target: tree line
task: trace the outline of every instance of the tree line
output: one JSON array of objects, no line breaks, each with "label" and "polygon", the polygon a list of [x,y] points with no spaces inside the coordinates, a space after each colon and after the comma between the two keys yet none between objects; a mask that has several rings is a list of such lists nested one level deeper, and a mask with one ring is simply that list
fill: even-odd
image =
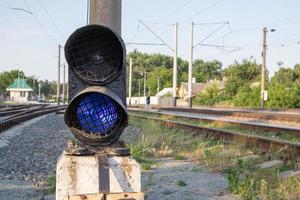
[{"label": "tree line", "polygon": [[[204,92],[198,93],[193,99],[193,103],[197,105],[205,105],[212,106],[217,105],[258,108],[260,104],[260,91],[261,65],[257,63],[254,59],[250,58],[240,61],[236,61],[232,64],[226,67],[218,60],[206,61],[199,59],[194,60],[193,65],[193,75],[198,83],[205,83],[211,80],[222,80],[225,76],[227,80],[224,88],[219,88],[217,84],[209,84],[205,87]],[[141,97],[143,96],[144,80],[144,73],[147,77],[146,84],[146,95],[156,95],[159,81],[159,90],[168,87],[172,87],[173,73],[173,57],[156,53],[152,54],[144,53],[135,50],[127,55],[127,60],[132,59],[133,63],[132,92],[132,96],[138,96],[140,88]],[[266,89],[268,92],[268,99],[265,104],[267,108],[300,108],[300,64],[297,64],[293,67],[280,67],[271,78],[266,80]],[[8,86],[18,77],[27,79],[27,83],[38,93],[38,89],[39,81],[41,84],[41,92],[46,98],[50,99],[52,95],[56,95],[56,81],[40,80],[33,76],[28,76],[22,71],[16,70],[0,72],[0,94],[5,94]],[[188,62],[178,57],[178,68],[177,87],[183,82],[187,82],[188,76]],[[127,69],[129,66],[127,61]],[[127,85],[129,80],[127,77]]]},{"label": "tree line", "polygon": [[[34,76],[29,76],[25,74],[22,70],[12,70],[10,71],[6,71],[0,72],[0,94],[5,96],[9,94],[7,93],[6,89],[7,87],[14,82],[14,80],[19,78],[22,79],[26,79],[27,84],[33,89],[35,94],[38,94],[39,88],[39,83],[41,87],[41,94],[45,96],[46,99],[51,99],[52,95],[56,95],[57,85],[56,81],[42,80],[38,80],[38,78]],[[61,83],[60,85],[60,90],[62,93],[62,89],[63,85]]]},{"label": "tree line", "polygon": [[[240,61],[236,61],[232,64],[224,68],[221,62],[217,60],[210,61],[206,61],[199,59],[194,60],[193,65],[193,75],[198,83],[205,83],[211,80],[221,80],[225,77],[227,81],[224,88],[219,88],[217,84],[210,84],[205,88],[204,92],[198,93],[193,99],[193,103],[197,105],[206,105],[211,106],[218,105],[242,107],[250,107],[255,108],[260,106],[260,91],[261,69],[261,65],[257,63],[255,59],[251,58]],[[154,54],[142,53],[135,50],[127,55],[127,59],[132,58],[133,62],[132,95],[138,96],[139,87],[143,97],[144,73],[147,73],[146,91],[147,95],[156,95],[159,81],[160,89],[167,87],[172,87],[173,67],[173,57],[156,53]],[[268,92],[268,99],[265,104],[267,108],[300,108],[300,64],[297,64],[293,67],[280,67],[271,78],[266,80],[266,89]],[[188,62],[178,57],[178,71],[177,86],[183,82],[187,82],[188,76]],[[128,77],[128,69],[127,74]]]}]

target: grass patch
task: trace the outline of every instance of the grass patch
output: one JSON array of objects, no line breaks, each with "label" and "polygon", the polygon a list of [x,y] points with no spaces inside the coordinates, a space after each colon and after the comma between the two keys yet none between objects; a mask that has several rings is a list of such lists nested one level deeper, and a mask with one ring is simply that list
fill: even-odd
[{"label": "grass patch", "polygon": [[187,183],[185,181],[181,180],[180,180],[176,182],[176,186],[177,184],[178,186],[183,187],[187,186]]},{"label": "grass patch", "polygon": [[178,154],[174,156],[174,159],[177,160],[185,160],[185,157],[179,154]]},{"label": "grass patch", "polygon": [[[210,171],[217,172],[222,172],[227,178],[229,182],[229,190],[238,196],[242,199],[251,200],[256,200],[261,199],[265,200],[300,199],[300,177],[294,177],[282,180],[278,176],[279,172],[285,171],[296,167],[296,161],[290,161],[281,166],[269,169],[258,169],[256,165],[265,161],[276,159],[284,158],[284,149],[273,153],[262,154],[258,148],[253,147],[249,148],[239,144],[225,144],[212,138],[204,138],[200,136],[194,137],[192,132],[179,129],[163,127],[158,122],[137,117],[130,116],[129,123],[142,129],[142,133],[133,144],[129,145],[131,149],[133,157],[142,164],[147,163],[144,167],[149,169],[149,165],[154,162],[152,158],[154,157],[173,156],[175,160],[185,158],[194,160],[200,164],[206,166]],[[185,181],[179,180],[175,185],[182,186],[186,186]],[[261,156],[254,156],[258,154]]]},{"label": "grass patch", "polygon": [[47,178],[48,187],[46,191],[45,190],[45,194],[51,194],[55,193],[56,189],[56,176],[54,175],[50,176]]}]

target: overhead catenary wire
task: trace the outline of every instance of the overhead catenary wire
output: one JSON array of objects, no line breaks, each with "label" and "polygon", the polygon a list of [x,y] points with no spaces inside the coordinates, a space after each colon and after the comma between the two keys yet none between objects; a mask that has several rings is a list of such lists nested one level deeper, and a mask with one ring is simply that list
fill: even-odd
[{"label": "overhead catenary wire", "polygon": [[28,0],[24,0],[25,3],[28,9],[31,14],[31,15],[33,18],[37,23],[40,27],[45,33],[48,37],[51,42],[52,40],[52,42],[55,46],[59,43],[56,41],[55,40],[52,36],[51,36],[43,25],[35,15],[32,11],[27,1]]},{"label": "overhead catenary wire", "polygon": [[211,8],[217,5],[223,1],[224,0],[219,0],[217,1],[205,8],[197,12],[193,15],[179,23],[180,24],[184,24],[190,21],[195,17],[205,12]]},{"label": "overhead catenary wire", "polygon": [[39,3],[42,8],[53,25],[58,33],[62,38],[63,39],[65,40],[66,39],[62,32],[61,32],[59,28],[51,16],[48,10],[44,4],[43,5],[42,0],[39,0]]},{"label": "overhead catenary wire", "polygon": [[209,38],[221,29],[228,24],[230,23],[228,22],[227,22],[223,23],[223,24],[213,31],[203,39],[195,45],[192,47],[195,48],[200,45]]},{"label": "overhead catenary wire", "polygon": [[172,47],[166,42],[158,35],[148,26],[141,20],[138,21],[144,26],[154,35],[164,44],[172,51],[174,51]]}]

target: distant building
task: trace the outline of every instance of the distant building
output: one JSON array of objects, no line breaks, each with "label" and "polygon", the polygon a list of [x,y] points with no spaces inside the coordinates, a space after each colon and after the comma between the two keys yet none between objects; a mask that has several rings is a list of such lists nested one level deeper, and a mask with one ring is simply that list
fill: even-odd
[{"label": "distant building", "polygon": [[21,103],[25,103],[29,101],[33,98],[33,92],[34,90],[27,84],[26,79],[15,79],[13,83],[6,89],[9,93],[9,97],[10,101],[18,102]]},{"label": "distant building", "polygon": [[159,97],[166,96],[172,96],[173,94],[173,88],[163,88],[162,90],[158,92],[155,96]]},{"label": "distant building", "polygon": [[[227,81],[227,78],[225,77],[224,76],[223,80],[210,80],[206,83],[196,83],[192,81],[192,97],[193,97],[197,94],[205,91],[205,88],[213,84],[217,84],[220,90],[223,90]],[[179,87],[178,92],[178,96],[182,99],[188,99],[188,85],[186,82],[182,82]]]}]

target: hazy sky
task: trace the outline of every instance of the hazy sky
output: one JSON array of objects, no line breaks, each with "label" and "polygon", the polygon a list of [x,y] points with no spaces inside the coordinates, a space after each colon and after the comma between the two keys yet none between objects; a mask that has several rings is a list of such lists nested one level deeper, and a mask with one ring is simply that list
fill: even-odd
[{"label": "hazy sky", "polygon": [[[282,61],[284,66],[292,66],[300,61],[299,51],[300,47],[300,15],[299,11],[300,5],[300,0],[123,0],[122,17],[122,36],[125,42],[162,43],[137,20],[142,20],[155,32],[159,35],[173,48],[174,33],[172,24],[179,22],[179,42],[178,46],[179,56],[188,59],[188,50],[190,23],[218,23],[216,24],[196,25],[194,31],[194,44],[198,43],[221,26],[220,22],[229,22],[230,27],[225,25],[202,43],[208,45],[222,45],[226,46],[225,50],[216,47],[200,46],[194,48],[194,59],[200,58],[206,60],[216,59],[222,61],[225,67],[237,60],[252,57],[261,63],[261,47],[262,29],[265,25],[269,30],[275,28],[276,32],[268,32],[268,50],[267,65],[271,74],[279,68],[277,62]],[[0,71],[20,68],[28,75],[35,75],[42,79],[55,80],[57,75],[57,54],[58,44],[64,45],[67,38],[74,30],[86,24],[86,0],[0,0]],[[131,45],[127,47],[127,51],[131,51],[135,48],[145,52],[157,52],[172,55],[171,51],[165,46],[137,46]],[[19,10],[11,8],[21,8],[31,12],[32,14]]]}]

